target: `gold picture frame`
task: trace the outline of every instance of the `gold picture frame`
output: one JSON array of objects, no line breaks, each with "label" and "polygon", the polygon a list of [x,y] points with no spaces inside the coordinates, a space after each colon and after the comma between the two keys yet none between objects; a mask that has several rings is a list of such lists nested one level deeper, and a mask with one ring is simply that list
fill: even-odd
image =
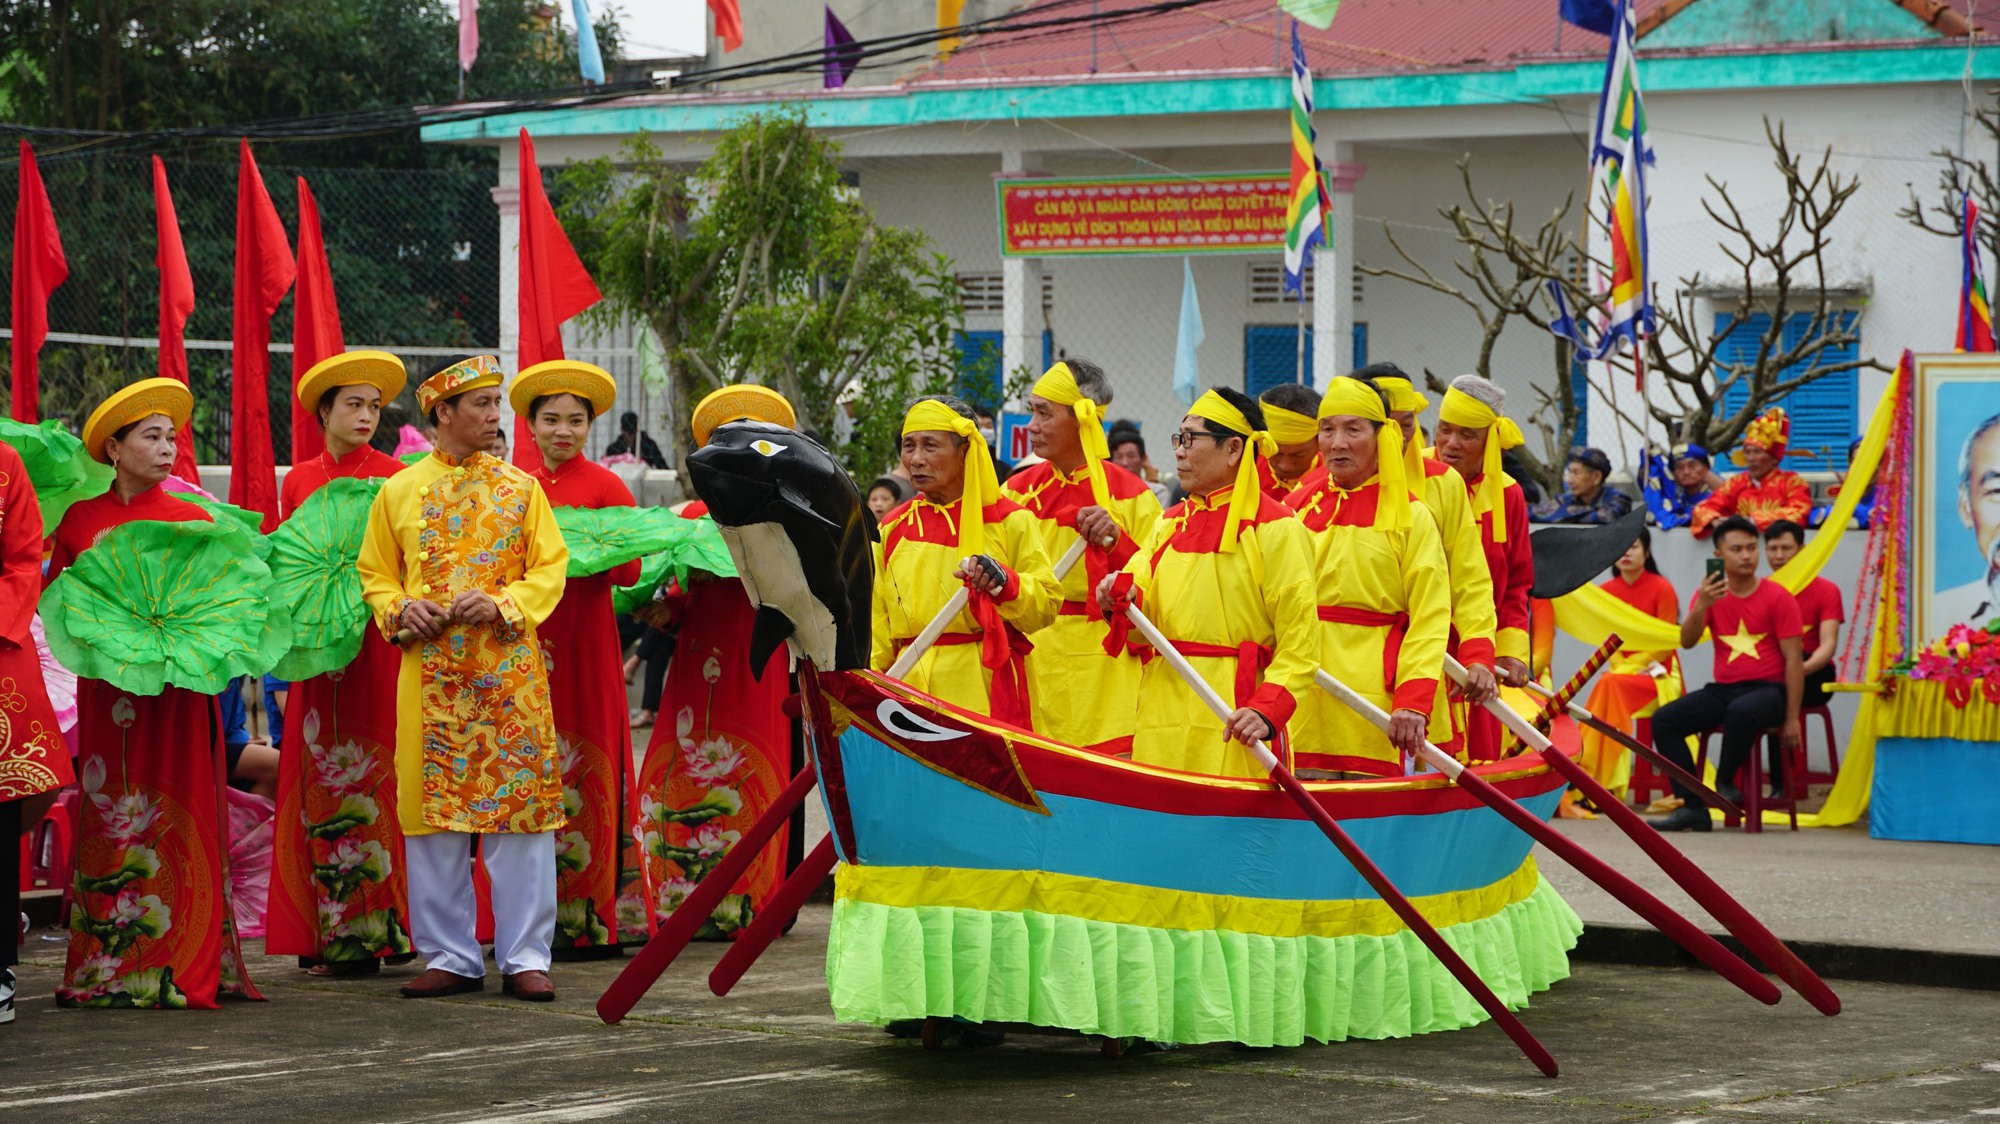
[{"label": "gold picture frame", "polygon": [[[1979,561],[2000,556],[2000,355],[1951,353],[1915,356],[1911,513],[1909,549],[1911,646],[1919,646],[1944,633],[1953,624],[2000,620],[2000,581],[1990,580],[2000,563]],[[1980,481],[1971,480],[1961,508],[1961,460],[1973,436],[1980,436],[1978,456],[1990,462],[1982,472],[1978,464],[1969,465],[1975,475],[1989,476],[1985,503],[1980,502]]]}]

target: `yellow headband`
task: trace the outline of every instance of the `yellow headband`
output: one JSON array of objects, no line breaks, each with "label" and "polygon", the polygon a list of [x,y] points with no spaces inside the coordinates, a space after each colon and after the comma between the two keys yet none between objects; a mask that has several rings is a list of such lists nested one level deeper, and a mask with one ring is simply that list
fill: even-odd
[{"label": "yellow headband", "polygon": [[1281,447],[1292,446],[1316,441],[1318,433],[1317,419],[1270,403],[1261,403],[1268,429],[1276,443]]},{"label": "yellow headband", "polygon": [[1407,530],[1411,525],[1408,478],[1401,427],[1389,419],[1383,396],[1360,379],[1343,377],[1333,379],[1319,409],[1320,418],[1347,416],[1358,417],[1377,424],[1377,443],[1379,492],[1373,527],[1378,530]]},{"label": "yellow headband", "polygon": [[1489,430],[1482,463],[1480,484],[1475,495],[1474,514],[1493,512],[1492,531],[1494,542],[1507,540],[1502,497],[1505,485],[1501,465],[1502,451],[1522,445],[1524,438],[1515,423],[1475,397],[1455,389],[1449,389],[1440,403],[1440,420],[1460,427]]},{"label": "yellow headband", "polygon": [[974,422],[939,401],[925,400],[917,403],[908,411],[901,434],[928,431],[944,431],[953,433],[967,440],[963,477],[964,483],[958,526],[960,551],[968,555],[984,553],[983,509],[997,500],[1000,494],[997,475],[989,447]]},{"label": "yellow headband", "polygon": [[1267,430],[1253,429],[1244,413],[1212,389],[1197,399],[1188,412],[1189,416],[1199,417],[1246,437],[1245,447],[1238,467],[1219,549],[1223,554],[1236,551],[1240,523],[1254,519],[1263,499],[1255,463],[1258,456],[1268,457],[1277,451],[1277,444]]},{"label": "yellow headband", "polygon": [[1035,383],[1031,393],[1057,405],[1069,405],[1076,417],[1094,504],[1108,511],[1112,505],[1103,463],[1110,457],[1107,438],[1103,428],[1101,407],[1097,402],[1083,395],[1068,364],[1057,362]]},{"label": "yellow headband", "polygon": [[[1375,385],[1388,396],[1389,408],[1392,412],[1407,412],[1419,416],[1429,405],[1428,399],[1418,393],[1410,379],[1378,376],[1374,379]],[[1406,479],[1414,481],[1423,479],[1422,450],[1427,443],[1419,419],[1414,422],[1414,432],[1405,440]]]}]

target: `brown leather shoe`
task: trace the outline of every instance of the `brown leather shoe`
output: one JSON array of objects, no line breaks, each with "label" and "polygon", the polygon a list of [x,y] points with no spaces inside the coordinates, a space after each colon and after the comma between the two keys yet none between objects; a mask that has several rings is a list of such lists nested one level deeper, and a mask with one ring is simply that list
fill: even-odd
[{"label": "brown leather shoe", "polygon": [[551,1002],[556,997],[551,979],[547,972],[538,969],[503,975],[503,989],[505,993],[517,999],[530,1002]]},{"label": "brown leather shoe", "polygon": [[437,968],[428,968],[399,991],[404,998],[434,998],[464,993],[484,991],[484,977],[466,977]]}]

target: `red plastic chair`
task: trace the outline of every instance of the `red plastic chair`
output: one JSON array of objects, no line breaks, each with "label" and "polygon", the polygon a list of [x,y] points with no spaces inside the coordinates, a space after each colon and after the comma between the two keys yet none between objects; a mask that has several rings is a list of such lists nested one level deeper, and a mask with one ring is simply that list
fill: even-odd
[{"label": "red plastic chair", "polygon": [[1840,765],[1839,748],[1833,720],[1829,708],[1822,705],[1803,708],[1801,712],[1802,740],[1802,752],[1806,760],[1810,760],[1810,754],[1805,752],[1808,746],[1812,720],[1818,719],[1826,746],[1829,770],[1807,770],[1803,772],[1806,785],[1819,784],[1831,785],[1837,783]]},{"label": "red plastic chair", "polygon": [[[1672,788],[1667,775],[1656,767],[1647,759],[1635,753],[1627,789],[1635,807],[1643,808],[1650,804],[1655,798],[1671,794]],[[1653,744],[1650,717],[1634,719],[1634,738],[1647,746]]]},{"label": "red plastic chair", "polygon": [[[1739,775],[1744,778],[1738,785],[1743,795],[1742,805],[1744,817],[1725,816],[1724,827],[1741,826],[1745,834],[1762,833],[1762,813],[1767,806],[1781,808],[1788,813],[1790,830],[1798,831],[1798,804],[1807,794],[1808,775],[1803,735],[1799,747],[1789,753],[1782,751],[1778,727],[1765,730],[1764,748],[1749,753]],[[1779,796],[1766,796],[1766,754],[1782,754],[1785,763],[1783,789]],[[1721,729],[1717,727],[1702,731],[1695,772],[1704,772],[1707,763],[1709,738],[1720,735]],[[1733,780],[1717,775],[1718,784]]]}]

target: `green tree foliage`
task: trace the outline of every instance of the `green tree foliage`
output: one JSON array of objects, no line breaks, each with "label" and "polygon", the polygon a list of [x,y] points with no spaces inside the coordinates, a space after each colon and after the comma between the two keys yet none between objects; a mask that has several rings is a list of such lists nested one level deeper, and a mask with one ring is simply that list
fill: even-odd
[{"label": "green tree foliage", "polygon": [[[276,121],[286,118],[451,102],[458,96],[456,7],[439,0],[24,0],[0,6],[0,102],[15,123],[66,129],[129,132]],[[479,16],[481,53],[465,84],[468,98],[496,97],[580,85],[574,39],[550,18],[560,6],[541,0],[482,0]],[[468,152],[418,144],[411,128],[301,143],[308,151],[285,152],[283,158],[319,165],[419,166],[463,159]],[[617,56],[618,32],[614,18],[597,20],[598,40],[608,62]]]},{"label": "green tree foliage", "polygon": [[[893,459],[904,401],[952,385],[958,354],[952,338],[962,319],[950,263],[921,232],[881,226],[841,175],[839,146],[806,126],[802,110],[747,116],[718,140],[712,155],[695,170],[672,163],[644,136],[630,143],[621,163],[604,159],[568,167],[558,178],[557,204],[567,230],[607,300],[599,315],[637,317],[656,334],[664,350],[673,416],[685,419],[693,402],[716,386],[742,381],[771,386],[795,404],[805,425],[832,441],[850,419],[851,432],[838,452],[858,476],[878,472]],[[674,435],[683,452],[688,434]]]}]

